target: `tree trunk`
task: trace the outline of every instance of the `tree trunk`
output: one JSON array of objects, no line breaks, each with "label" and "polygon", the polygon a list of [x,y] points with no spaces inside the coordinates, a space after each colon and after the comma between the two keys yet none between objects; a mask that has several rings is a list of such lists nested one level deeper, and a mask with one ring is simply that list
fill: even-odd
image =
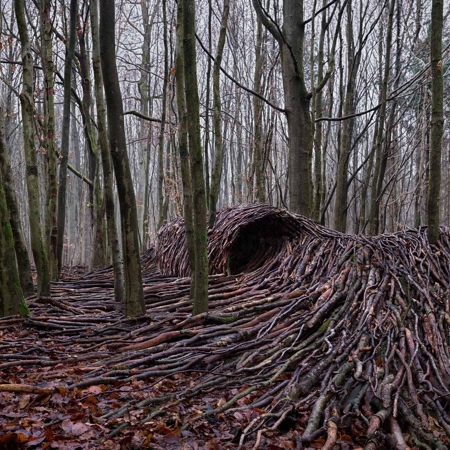
[{"label": "tree trunk", "polygon": [[122,97],[118,77],[115,52],[115,0],[100,0],[100,38],[101,62],[106,98],[109,138],[110,147],[116,179],[120,207],[125,288],[125,315],[131,317],[138,316],[145,313],[145,305],[143,291],[141,267],[139,253],[138,226],[136,203],[126,145]]},{"label": "tree trunk", "polygon": [[[339,231],[345,232],[347,228],[347,213],[348,207],[347,203],[348,191],[348,170],[350,154],[352,146],[352,140],[355,118],[350,118],[342,122],[341,136],[339,148],[338,161],[336,175],[336,186],[335,209],[334,228]],[[353,115],[355,109],[354,104],[356,77],[359,68],[361,49],[355,53],[353,34],[352,1],[349,0],[347,4],[347,61],[346,65],[347,69],[347,82],[345,94],[344,117]],[[360,37],[360,43],[363,37]]]},{"label": "tree trunk", "polygon": [[380,99],[380,105],[377,134],[376,138],[375,165],[374,175],[371,192],[371,204],[369,220],[370,230],[370,234],[375,235],[379,233],[380,227],[380,208],[384,178],[387,165],[388,153],[388,149],[383,140],[383,134],[385,127],[386,118],[387,96],[388,85],[390,69],[391,53],[392,32],[395,0],[391,0],[390,5],[388,22],[386,34],[384,65],[384,71],[381,88]]},{"label": "tree trunk", "polygon": [[30,314],[25,302],[22,290],[16,261],[16,257],[14,245],[14,239],[9,217],[1,172],[0,173],[0,317],[3,317],[18,314],[25,316]]},{"label": "tree trunk", "polygon": [[59,175],[58,208],[58,239],[57,243],[58,249],[58,267],[60,272],[63,262],[64,236],[65,232],[66,212],[67,167],[68,163],[69,149],[70,124],[71,92],[72,65],[75,47],[77,6],[77,0],[70,0],[70,20],[69,41],[65,60],[64,79],[64,89],[63,112],[62,126],[61,149],[61,153]]},{"label": "tree trunk", "polygon": [[106,213],[108,241],[111,248],[111,255],[114,274],[114,286],[115,300],[118,302],[124,302],[124,284],[119,238],[116,225],[114,195],[113,177],[107,132],[106,111],[103,90],[104,89],[101,68],[99,33],[98,0],[91,0],[91,6],[90,10],[91,18],[92,48],[93,70],[94,76],[97,117],[98,139],[102,162],[103,176],[104,204]]},{"label": "tree trunk", "polygon": [[183,208],[188,255],[191,272],[190,299],[193,300],[195,281],[192,273],[195,266],[194,232],[193,217],[193,201],[191,176],[188,143],[187,106],[186,107],[184,64],[184,50],[183,11],[183,5],[181,1],[177,2],[177,45],[175,59],[176,74],[175,78],[177,107],[179,119],[178,138],[178,147],[180,158],[180,166],[183,190]]},{"label": "tree trunk", "polygon": [[429,170],[427,221],[428,228],[427,233],[430,243],[435,244],[438,242],[440,234],[440,200],[441,178],[441,164],[442,142],[444,128],[443,79],[442,44],[443,20],[443,0],[432,0],[431,32],[430,38],[431,56],[432,92],[430,143]]},{"label": "tree trunk", "polygon": [[197,78],[195,25],[195,0],[180,0],[182,4],[183,39],[185,94],[189,145],[190,167],[192,184],[193,206],[193,222],[195,261],[192,273],[194,282],[193,297],[193,315],[207,311],[208,307],[208,256],[207,252],[206,203],[205,186],[203,168],[203,157],[201,143],[200,127],[199,100]]},{"label": "tree trunk", "polygon": [[57,280],[59,276],[57,253],[57,237],[58,233],[57,222],[57,197],[58,193],[56,152],[54,139],[55,135],[54,81],[54,69],[52,43],[51,0],[41,0],[39,5],[41,36],[41,55],[44,77],[45,91],[45,98],[44,105],[45,109],[44,128],[44,134],[48,175],[48,186],[46,212],[46,224],[45,231],[48,241],[47,247],[49,251],[48,255],[49,261],[50,275],[52,280]]},{"label": "tree trunk", "polygon": [[[140,140],[140,189],[138,192],[138,205],[142,205],[142,213],[139,218],[140,233],[141,239],[141,252],[147,249],[149,237],[148,233],[149,229],[149,203],[150,185],[149,174],[151,150],[150,139],[151,128],[148,123],[142,120],[139,126]],[[144,116],[150,116],[150,97],[149,93],[150,73],[150,56],[151,34],[152,28],[155,22],[156,14],[159,8],[159,0],[154,4],[151,17],[149,13],[149,7],[146,1],[141,2],[142,25],[144,29],[143,38],[140,77],[138,86],[140,97],[141,110]]]},{"label": "tree trunk", "polygon": [[209,227],[213,227],[216,217],[217,205],[222,174],[223,162],[223,149],[222,126],[222,112],[220,86],[220,70],[225,42],[229,12],[229,0],[224,0],[224,4],[220,30],[219,38],[213,71],[213,98],[214,130],[214,158],[211,179],[209,209]]},{"label": "tree trunk", "polygon": [[[23,294],[26,298],[34,293],[34,288],[31,271],[30,261],[20,218],[20,212],[16,194],[16,190],[12,176],[12,169],[8,152],[8,148],[5,133],[5,118],[10,112],[10,102],[8,98],[5,110],[0,104],[0,177],[2,180],[0,186],[3,186],[5,196],[7,213],[9,213],[9,220],[14,241],[15,257],[17,264],[18,275]],[[2,35],[3,26],[2,19],[0,19],[0,35]],[[0,15],[3,15],[3,6],[0,1]],[[6,240],[6,236],[4,235],[5,242],[1,244],[6,246],[10,244]],[[5,223],[3,229],[7,230],[7,224]],[[3,53],[0,48],[0,55]]]},{"label": "tree trunk", "polygon": [[[28,252],[23,233],[20,217],[20,213],[12,177],[12,170],[9,159],[4,130],[4,111],[0,106],[0,177],[2,177],[2,183],[6,202],[6,206],[9,214],[9,220],[14,240],[14,246],[17,259],[17,267],[19,275],[20,283],[24,296],[27,297],[34,293],[34,289]],[[5,223],[4,227],[8,227]]]},{"label": "tree trunk", "polygon": [[34,138],[34,107],[33,60],[25,16],[25,7],[24,0],[15,0],[15,10],[20,38],[22,54],[23,82],[23,87],[20,97],[22,112],[24,146],[26,165],[26,173],[29,208],[30,236],[33,255],[37,273],[38,285],[37,293],[39,297],[44,296],[50,296],[50,272],[49,272],[46,242],[43,235],[40,217],[40,208],[38,170]]},{"label": "tree trunk", "polygon": [[283,7],[283,35],[279,30],[278,26],[267,16],[258,0],[253,0],[254,8],[262,22],[278,42],[281,51],[282,61],[282,73],[289,140],[288,177],[289,195],[289,206],[291,211],[311,217],[313,205],[312,179],[313,125],[311,118],[310,109],[311,94],[307,91],[305,81],[303,65],[303,59],[305,24],[303,20],[303,0],[285,0]]},{"label": "tree trunk", "polygon": [[102,267],[106,264],[104,224],[103,201],[101,189],[99,162],[99,157],[94,129],[91,118],[91,85],[89,65],[86,44],[86,25],[80,21],[82,16],[78,15],[78,20],[77,33],[79,46],[78,59],[79,63],[83,96],[82,95],[81,111],[87,152],[88,176],[93,183],[89,188],[88,212],[89,224],[88,241],[92,242],[90,258],[90,269]]},{"label": "tree trunk", "polygon": [[162,111],[160,129],[158,147],[158,208],[159,214],[158,227],[159,229],[167,218],[167,208],[165,205],[165,198],[166,196],[164,191],[165,183],[164,152],[166,118],[167,98],[167,88],[169,76],[168,57],[168,40],[167,33],[166,0],[162,0],[163,16],[163,32],[164,54],[164,74],[162,96]]}]

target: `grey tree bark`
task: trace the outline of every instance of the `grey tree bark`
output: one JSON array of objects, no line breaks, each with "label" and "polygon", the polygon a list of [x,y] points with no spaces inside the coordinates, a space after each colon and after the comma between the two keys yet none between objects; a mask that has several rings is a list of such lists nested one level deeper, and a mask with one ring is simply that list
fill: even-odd
[{"label": "grey tree bark", "polygon": [[48,240],[47,244],[50,274],[52,280],[58,280],[59,274],[57,252],[57,238],[58,234],[57,221],[57,197],[58,193],[57,172],[57,158],[55,144],[55,118],[54,95],[54,64],[53,59],[52,36],[51,0],[41,0],[39,4],[41,39],[41,56],[45,87],[44,104],[43,145],[45,145],[48,176],[47,196],[46,200],[45,233]]},{"label": "grey tree bark", "polygon": [[94,79],[94,87],[96,103],[97,117],[98,143],[102,162],[103,176],[104,206],[107,222],[107,229],[108,241],[111,248],[111,256],[114,275],[114,288],[115,300],[118,302],[124,302],[124,282],[120,250],[120,246],[115,215],[116,206],[114,200],[113,174],[107,132],[106,110],[103,90],[104,88],[101,70],[100,47],[98,5],[98,0],[91,0],[91,6],[90,10],[91,18],[92,48],[92,55]]},{"label": "grey tree bark", "polygon": [[70,0],[70,16],[69,39],[65,61],[64,76],[64,91],[63,110],[60,165],[59,170],[59,181],[57,217],[57,226],[58,230],[57,249],[58,269],[61,271],[63,254],[66,216],[66,201],[67,179],[67,170],[69,151],[70,126],[71,118],[70,114],[71,104],[72,65],[75,48],[76,28],[77,6],[77,0]]},{"label": "grey tree bark", "polygon": [[436,244],[439,239],[440,233],[440,214],[441,164],[442,142],[444,127],[444,114],[443,95],[444,89],[442,51],[443,17],[443,0],[432,0],[432,7],[430,43],[431,52],[432,94],[430,143],[429,164],[428,205],[427,210],[427,233],[430,243]]},{"label": "grey tree bark", "polygon": [[190,166],[190,178],[192,185],[193,206],[192,210],[193,232],[193,244],[195,256],[194,266],[192,272],[192,278],[194,285],[192,292],[193,298],[193,315],[208,311],[208,267],[206,218],[207,213],[203,164],[203,156],[201,143],[199,101],[197,77],[196,50],[195,23],[195,0],[179,0],[183,7],[178,10],[181,14],[183,39],[184,90],[186,105]]},{"label": "grey tree bark", "polygon": [[22,77],[22,91],[20,94],[20,99],[22,110],[23,134],[23,138],[26,166],[26,174],[29,208],[30,235],[32,251],[37,273],[38,284],[37,289],[37,294],[39,297],[50,296],[50,275],[48,261],[48,254],[40,217],[40,211],[39,186],[37,160],[36,156],[34,135],[34,93],[33,60],[31,47],[25,14],[25,5],[24,0],[15,0],[14,4],[21,45],[23,74]]},{"label": "grey tree bark", "polygon": [[122,98],[116,65],[115,44],[115,0],[100,0],[100,43],[102,72],[104,84],[107,110],[109,140],[110,148],[116,180],[120,206],[123,260],[125,287],[125,315],[131,317],[138,316],[145,313],[145,305],[143,293],[142,278],[139,249],[137,209],[126,144]]},{"label": "grey tree bark", "polygon": [[218,45],[213,69],[213,103],[214,125],[214,158],[211,178],[209,208],[209,227],[213,226],[215,221],[220,185],[222,177],[223,159],[223,155],[224,151],[223,147],[222,126],[222,111],[220,85],[220,71],[225,43],[229,12],[229,0],[224,0],[224,4],[221,22]]}]

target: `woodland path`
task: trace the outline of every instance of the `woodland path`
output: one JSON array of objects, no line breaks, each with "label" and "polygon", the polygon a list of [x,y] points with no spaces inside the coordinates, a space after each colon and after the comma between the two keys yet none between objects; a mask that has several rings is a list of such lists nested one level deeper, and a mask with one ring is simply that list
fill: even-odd
[{"label": "woodland path", "polygon": [[137,319],[125,319],[113,298],[111,269],[105,269],[85,275],[67,273],[63,282],[53,285],[51,299],[29,299],[32,318],[0,318],[0,448],[125,449],[131,448],[168,449],[301,449],[450,448],[450,291],[450,233],[444,228],[439,246],[430,249],[423,229],[370,238],[337,233],[304,218],[264,205],[230,208],[219,213],[217,225],[210,233],[210,313],[192,317],[190,313],[188,268],[182,221],[174,221],[161,230],[157,249],[143,255],[143,276],[147,314]]}]

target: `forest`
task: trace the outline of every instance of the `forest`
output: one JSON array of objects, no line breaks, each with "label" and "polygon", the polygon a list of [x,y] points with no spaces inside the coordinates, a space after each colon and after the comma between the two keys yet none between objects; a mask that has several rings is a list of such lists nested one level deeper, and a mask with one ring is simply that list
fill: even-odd
[{"label": "forest", "polygon": [[0,448],[137,449],[441,449],[450,448],[450,199],[448,113],[449,5],[442,0],[161,0],[0,0]]}]

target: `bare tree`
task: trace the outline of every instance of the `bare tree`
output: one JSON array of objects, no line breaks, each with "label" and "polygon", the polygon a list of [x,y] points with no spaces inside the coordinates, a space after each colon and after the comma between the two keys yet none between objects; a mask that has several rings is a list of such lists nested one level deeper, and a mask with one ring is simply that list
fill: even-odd
[{"label": "bare tree", "polygon": [[58,265],[59,271],[61,270],[64,244],[64,238],[66,219],[66,198],[67,176],[67,171],[69,152],[69,142],[71,114],[70,108],[71,104],[72,65],[75,49],[77,10],[78,6],[77,0],[70,0],[70,16],[69,39],[65,61],[64,72],[64,91],[61,148],[61,154],[59,172],[58,209],[57,228],[58,226]]},{"label": "bare tree", "polygon": [[107,110],[109,142],[118,191],[120,208],[125,289],[125,315],[130,316],[138,316],[145,313],[145,305],[143,293],[142,278],[139,249],[137,210],[127,151],[124,124],[123,105],[116,63],[115,44],[115,0],[100,0],[100,40],[102,72],[105,91]]},{"label": "bare tree", "polygon": [[212,227],[215,221],[220,185],[222,177],[223,161],[223,155],[222,118],[221,93],[220,90],[220,69],[225,43],[229,12],[229,0],[224,0],[224,4],[220,29],[219,38],[213,71],[213,92],[214,132],[214,158],[211,179],[209,206],[209,227]]},{"label": "bare tree", "polygon": [[29,209],[29,216],[31,243],[32,250],[38,278],[38,287],[37,292],[38,296],[50,296],[50,276],[46,244],[47,240],[43,237],[43,229],[40,216],[40,208],[38,170],[35,147],[34,118],[34,93],[33,60],[31,47],[25,14],[25,5],[24,0],[15,0],[14,4],[21,45],[22,57],[22,91],[20,94],[20,98],[22,110],[23,136],[24,147],[26,162],[26,173]]},{"label": "bare tree", "polygon": [[107,133],[106,109],[105,105],[103,80],[101,68],[99,26],[98,7],[98,0],[91,0],[90,8],[92,41],[92,53],[94,80],[94,87],[96,103],[97,117],[98,143],[101,156],[103,175],[103,187],[108,239],[111,250],[111,254],[114,276],[114,286],[115,300],[118,302],[124,302],[124,285],[122,265],[120,251],[120,245],[115,216],[116,207],[114,201],[113,171],[112,166]]},{"label": "bare tree", "polygon": [[439,239],[440,233],[440,208],[441,186],[441,166],[442,140],[444,128],[443,78],[442,44],[443,22],[443,0],[432,0],[431,26],[430,41],[431,54],[432,92],[430,146],[428,201],[427,216],[428,231],[427,232],[430,243],[436,244]]},{"label": "bare tree", "polygon": [[[177,69],[177,76],[181,77],[177,82],[178,91],[177,96],[183,95],[184,99],[178,99],[178,110],[186,119],[182,129],[181,142],[182,146],[180,149],[182,160],[183,187],[188,189],[184,196],[185,201],[190,199],[192,193],[192,209],[188,204],[185,214],[191,213],[192,217],[186,216],[187,223],[192,220],[192,234],[187,232],[188,248],[191,248],[191,268],[192,272],[191,285],[191,296],[193,300],[193,315],[208,311],[208,265],[206,219],[206,201],[200,128],[199,103],[197,76],[195,28],[195,0],[180,0],[178,10],[177,22],[179,38],[178,42]],[[189,175],[187,171],[188,163],[186,156],[186,146],[188,142],[189,166]]]}]

